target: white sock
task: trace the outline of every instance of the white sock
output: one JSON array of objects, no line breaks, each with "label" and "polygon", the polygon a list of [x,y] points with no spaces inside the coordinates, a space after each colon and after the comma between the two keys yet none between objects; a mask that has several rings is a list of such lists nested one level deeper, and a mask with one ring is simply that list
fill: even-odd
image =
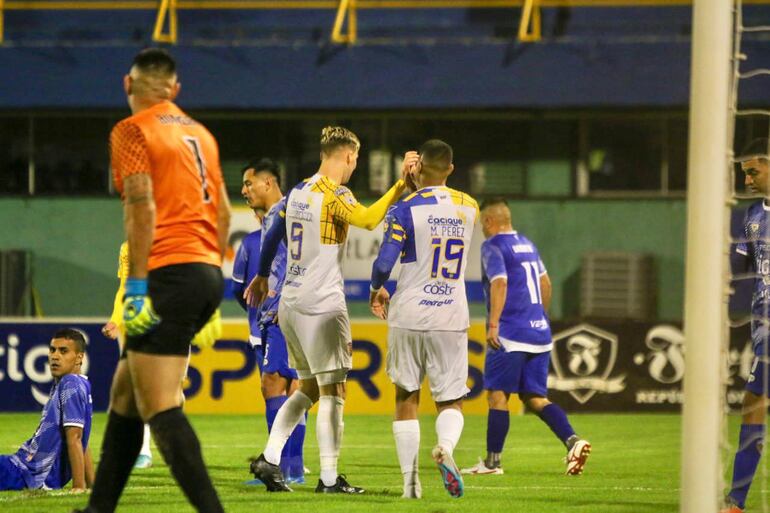
[{"label": "white sock", "polygon": [[277,466],[280,463],[281,453],[289,437],[298,423],[303,419],[305,413],[313,404],[309,397],[299,390],[293,393],[281,407],[277,414],[265,448],[263,453],[266,461]]},{"label": "white sock", "polygon": [[144,424],[143,443],[140,451],[140,455],[144,455],[151,458],[152,457],[150,445],[151,439],[150,429],[149,424]]},{"label": "white sock", "polygon": [[337,479],[337,463],[340,450],[343,428],[344,428],[343,417],[344,400],[340,397],[327,395],[320,397],[318,410],[316,431],[320,457],[320,478],[326,486],[333,486]]},{"label": "white sock", "polygon": [[438,445],[441,445],[451,456],[458,442],[462,432],[464,424],[464,418],[461,411],[453,408],[445,408],[438,416],[436,420],[436,431],[438,438]]},{"label": "white sock", "polygon": [[400,467],[403,476],[404,488],[404,493],[403,497],[418,498],[421,496],[421,489],[418,472],[418,458],[420,442],[420,428],[418,420],[410,420],[394,421],[392,425]]}]

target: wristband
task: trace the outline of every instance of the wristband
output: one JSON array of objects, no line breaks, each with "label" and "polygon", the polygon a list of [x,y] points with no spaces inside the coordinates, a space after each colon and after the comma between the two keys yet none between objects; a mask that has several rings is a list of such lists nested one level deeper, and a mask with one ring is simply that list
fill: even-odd
[{"label": "wristband", "polygon": [[147,279],[145,278],[127,278],[125,286],[125,296],[147,295],[148,288]]}]

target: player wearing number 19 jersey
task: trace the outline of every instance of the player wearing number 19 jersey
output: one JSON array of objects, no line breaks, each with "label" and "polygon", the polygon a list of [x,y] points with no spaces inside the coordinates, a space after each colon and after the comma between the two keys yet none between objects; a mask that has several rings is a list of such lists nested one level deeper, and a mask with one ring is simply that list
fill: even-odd
[{"label": "player wearing number 19 jersey", "polygon": [[482,228],[487,239],[481,247],[482,265],[482,276],[488,312],[487,348],[484,373],[484,387],[488,392],[487,459],[462,472],[469,474],[503,474],[500,459],[509,424],[508,400],[511,393],[517,393],[522,401],[545,422],[568,449],[566,474],[579,475],[591,450],[590,444],[576,435],[563,410],[557,405],[547,400],[547,378],[552,345],[549,321],[546,313],[551,297],[551,285],[544,265],[534,244],[512,228],[510,212],[504,199],[491,199],[482,204],[481,214]]},{"label": "player wearing number 19 jersey", "polygon": [[387,373],[396,387],[396,418],[393,428],[404,484],[404,498],[421,498],[417,459],[420,433],[417,415],[420,386],[426,374],[438,412],[436,423],[438,442],[431,453],[441,472],[445,487],[453,498],[463,495],[462,479],[452,456],[463,429],[462,400],[467,393],[469,316],[464,280],[468,252],[478,212],[476,201],[466,194],[446,187],[446,179],[453,170],[451,147],[443,141],[432,140],[423,144],[415,171],[415,182],[420,188],[394,205],[386,216],[386,233],[372,272],[370,305],[374,314],[385,319],[388,294],[383,287],[396,261],[400,259],[401,266],[396,290],[387,312],[388,336]]}]

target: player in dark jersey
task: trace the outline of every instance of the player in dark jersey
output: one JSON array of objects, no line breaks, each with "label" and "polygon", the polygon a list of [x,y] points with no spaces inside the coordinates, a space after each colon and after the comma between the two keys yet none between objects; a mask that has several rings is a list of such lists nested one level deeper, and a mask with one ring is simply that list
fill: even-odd
[{"label": "player in dark jersey", "polygon": [[770,314],[770,225],[768,217],[770,202],[767,198],[770,188],[768,183],[770,164],[768,157],[769,139],[762,138],[752,141],[739,158],[745,177],[745,185],[752,192],[764,197],[748,207],[744,220],[744,238],[734,245],[733,265],[735,274],[754,273],[754,288],[752,299],[751,333],[754,353],[751,371],[746,384],[743,405],[743,414],[738,447],[735,456],[731,489],[726,499],[726,504],[721,513],[741,513],[744,509],[747,495],[761,457],[766,435],[767,396],[770,392],[769,384],[768,353]]},{"label": "player in dark jersey", "polygon": [[521,234],[513,230],[510,212],[505,199],[499,198],[486,201],[481,208],[481,222],[486,240],[482,245],[482,277],[487,303],[488,316],[487,331],[487,348],[484,373],[484,387],[488,392],[487,458],[476,465],[462,471],[468,474],[503,474],[500,458],[509,426],[508,400],[511,393],[517,393],[522,401],[542,419],[567,448],[566,475],[580,475],[591,450],[591,444],[578,437],[561,408],[547,399],[547,380],[552,344],[550,326],[547,313],[551,298],[551,286],[546,269],[534,244]]}]

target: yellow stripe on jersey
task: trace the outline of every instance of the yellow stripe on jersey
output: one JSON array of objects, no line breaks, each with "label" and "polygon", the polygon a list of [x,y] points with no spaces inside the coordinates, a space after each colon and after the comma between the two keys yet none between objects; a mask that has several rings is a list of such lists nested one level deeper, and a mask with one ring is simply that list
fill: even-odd
[{"label": "yellow stripe on jersey", "polygon": [[405,233],[405,232],[404,228],[400,225],[396,223],[393,223],[392,225],[392,229],[395,230],[397,230],[403,233]]},{"label": "yellow stripe on jersey", "polygon": [[403,201],[406,202],[410,201],[412,199],[417,196],[418,192],[413,192],[405,198],[404,199]]},{"label": "yellow stripe on jersey", "polygon": [[448,188],[449,192],[454,204],[459,205],[466,205],[470,206],[476,210],[476,220],[479,216],[479,211],[477,203],[472,197],[467,194],[463,192]]},{"label": "yellow stripe on jersey", "polygon": [[403,236],[396,233],[392,233],[391,235],[392,239],[393,239],[400,242],[401,241],[403,240]]},{"label": "yellow stripe on jersey", "polygon": [[321,208],[320,233],[322,244],[340,244],[346,240],[349,220],[354,208],[358,206],[358,202],[347,188],[339,186],[323,175],[311,186],[310,191],[324,194]]}]

